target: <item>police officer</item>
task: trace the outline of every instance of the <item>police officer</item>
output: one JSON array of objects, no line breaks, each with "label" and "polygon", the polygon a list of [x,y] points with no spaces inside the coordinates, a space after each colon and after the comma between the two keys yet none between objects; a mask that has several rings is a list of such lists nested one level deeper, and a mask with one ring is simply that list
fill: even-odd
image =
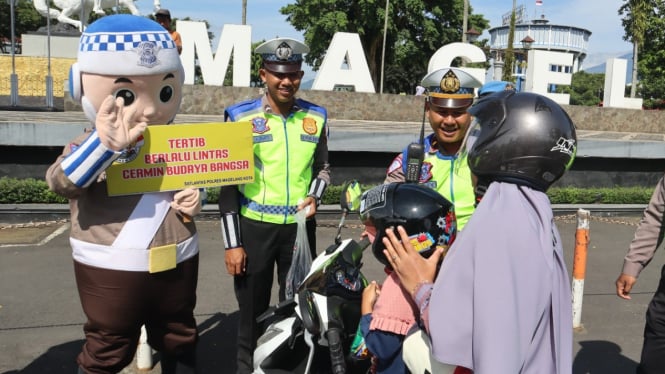
[{"label": "police officer", "polygon": [[327,112],[325,108],[295,97],[304,74],[301,68],[303,54],[310,50],[304,43],[288,38],[277,38],[261,44],[254,51],[262,56],[260,76],[266,87],[266,95],[232,105],[225,110],[225,121],[248,121],[252,124],[255,165],[255,181],[244,185],[223,187],[220,192],[219,204],[222,224],[222,234],[226,250],[225,261],[228,273],[234,276],[234,288],[239,307],[239,323],[237,341],[237,357],[238,373],[252,373],[253,353],[260,330],[255,318],[268,308],[275,264],[277,268],[280,302],[285,298],[285,279],[291,262],[297,227],[294,216],[300,209],[309,209],[307,222],[310,247],[315,254],[315,222],[313,218],[325,188],[330,182],[327,141]]},{"label": "police officer", "polygon": [[[423,139],[425,153],[419,175],[419,182],[426,184],[437,191],[454,204],[458,230],[462,230],[474,210],[475,198],[470,171],[465,155],[460,155],[460,149],[472,119],[467,110],[472,104],[474,99],[474,89],[481,86],[481,82],[466,72],[457,68],[447,67],[432,72],[423,78],[421,85],[427,89],[425,107],[425,113],[434,132]],[[407,148],[394,159],[388,170],[384,183],[405,181],[408,165]]]}]

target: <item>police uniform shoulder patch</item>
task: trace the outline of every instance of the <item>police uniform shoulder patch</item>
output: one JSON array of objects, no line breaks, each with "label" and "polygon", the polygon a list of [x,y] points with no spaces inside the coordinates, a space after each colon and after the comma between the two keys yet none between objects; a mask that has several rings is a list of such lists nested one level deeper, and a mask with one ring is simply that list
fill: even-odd
[{"label": "police uniform shoulder patch", "polygon": [[316,120],[312,118],[308,117],[307,117],[303,119],[302,123],[302,127],[305,132],[309,135],[315,135],[318,130]]},{"label": "police uniform shoulder patch", "polygon": [[433,176],[432,172],[433,164],[427,161],[424,161],[421,167],[420,180],[421,184],[427,182],[431,180]]},{"label": "police uniform shoulder patch", "polygon": [[252,119],[252,129],[253,133],[258,134],[262,134],[270,130],[270,129],[265,118],[261,117],[256,117]]},{"label": "police uniform shoulder patch", "polygon": [[387,173],[388,175],[393,173],[398,170],[402,168],[402,155],[400,154],[395,158],[388,168]]}]

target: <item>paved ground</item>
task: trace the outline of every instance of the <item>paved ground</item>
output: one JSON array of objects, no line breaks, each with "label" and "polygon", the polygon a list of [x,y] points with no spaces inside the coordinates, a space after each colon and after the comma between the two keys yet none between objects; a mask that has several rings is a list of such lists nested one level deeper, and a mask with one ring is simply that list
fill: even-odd
[{"label": "paved ground", "polygon": [[[75,287],[68,238],[68,222],[64,219],[38,224],[0,224],[0,373],[76,373],[74,360],[82,342],[82,325],[84,321]],[[635,229],[637,218],[603,218],[592,215],[582,315],[583,330],[574,335],[574,373],[615,374],[632,373],[639,358],[645,308],[656,286],[663,257],[659,254],[642,275],[630,301],[624,301],[615,296],[613,283],[620,269],[622,258]],[[232,280],[224,270],[218,223],[214,220],[203,220],[198,223],[201,239],[201,264],[196,315],[201,332],[199,353],[201,373],[233,373],[235,352],[234,332],[237,321],[237,307],[232,294]],[[571,273],[576,221],[574,216],[564,216],[557,219],[564,243],[569,269]],[[333,240],[336,222],[322,222],[319,228],[319,251]],[[375,260],[369,254],[365,259],[365,275],[371,279],[383,279],[383,273]],[[343,237],[357,237],[360,231],[357,221],[350,221]],[[147,373],[159,373],[159,361],[155,355],[155,368]],[[134,365],[125,369],[122,373],[136,373]]]}]

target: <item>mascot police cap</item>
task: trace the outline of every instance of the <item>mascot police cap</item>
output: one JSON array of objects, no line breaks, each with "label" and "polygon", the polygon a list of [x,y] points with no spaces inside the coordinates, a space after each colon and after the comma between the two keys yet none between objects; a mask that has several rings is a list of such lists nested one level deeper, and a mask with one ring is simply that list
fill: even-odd
[{"label": "mascot police cap", "polygon": [[157,23],[147,18],[133,15],[119,14],[102,17],[91,24],[81,35],[77,59],[77,66],[79,71],[93,74],[125,76],[152,75],[182,70],[182,64],[175,44],[167,30]]},{"label": "mascot police cap", "polygon": [[277,38],[265,42],[256,48],[254,51],[262,56],[264,68],[277,73],[290,73],[300,71],[303,58],[303,54],[309,52],[309,47],[303,43],[294,39],[288,38]]},{"label": "mascot police cap", "polygon": [[460,69],[451,67],[446,67],[432,72],[425,76],[421,81],[421,85],[427,89],[428,100],[431,104],[439,107],[455,109],[468,107],[472,104],[475,94],[474,90],[483,84],[470,74]]}]

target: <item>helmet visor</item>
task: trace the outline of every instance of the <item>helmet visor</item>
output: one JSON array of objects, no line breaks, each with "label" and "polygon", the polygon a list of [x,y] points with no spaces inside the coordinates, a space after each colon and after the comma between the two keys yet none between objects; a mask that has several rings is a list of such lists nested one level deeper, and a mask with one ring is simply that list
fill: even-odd
[{"label": "helmet visor", "polygon": [[389,186],[388,184],[384,184],[371,189],[363,193],[360,198],[360,205],[359,214],[361,221],[365,224],[371,221],[371,211],[375,209],[381,209],[386,207],[387,203],[386,197]]},{"label": "helmet visor", "polygon": [[463,141],[460,154],[461,154],[463,158],[467,156],[473,149],[481,131],[480,122],[476,117],[473,117],[470,125]]}]

